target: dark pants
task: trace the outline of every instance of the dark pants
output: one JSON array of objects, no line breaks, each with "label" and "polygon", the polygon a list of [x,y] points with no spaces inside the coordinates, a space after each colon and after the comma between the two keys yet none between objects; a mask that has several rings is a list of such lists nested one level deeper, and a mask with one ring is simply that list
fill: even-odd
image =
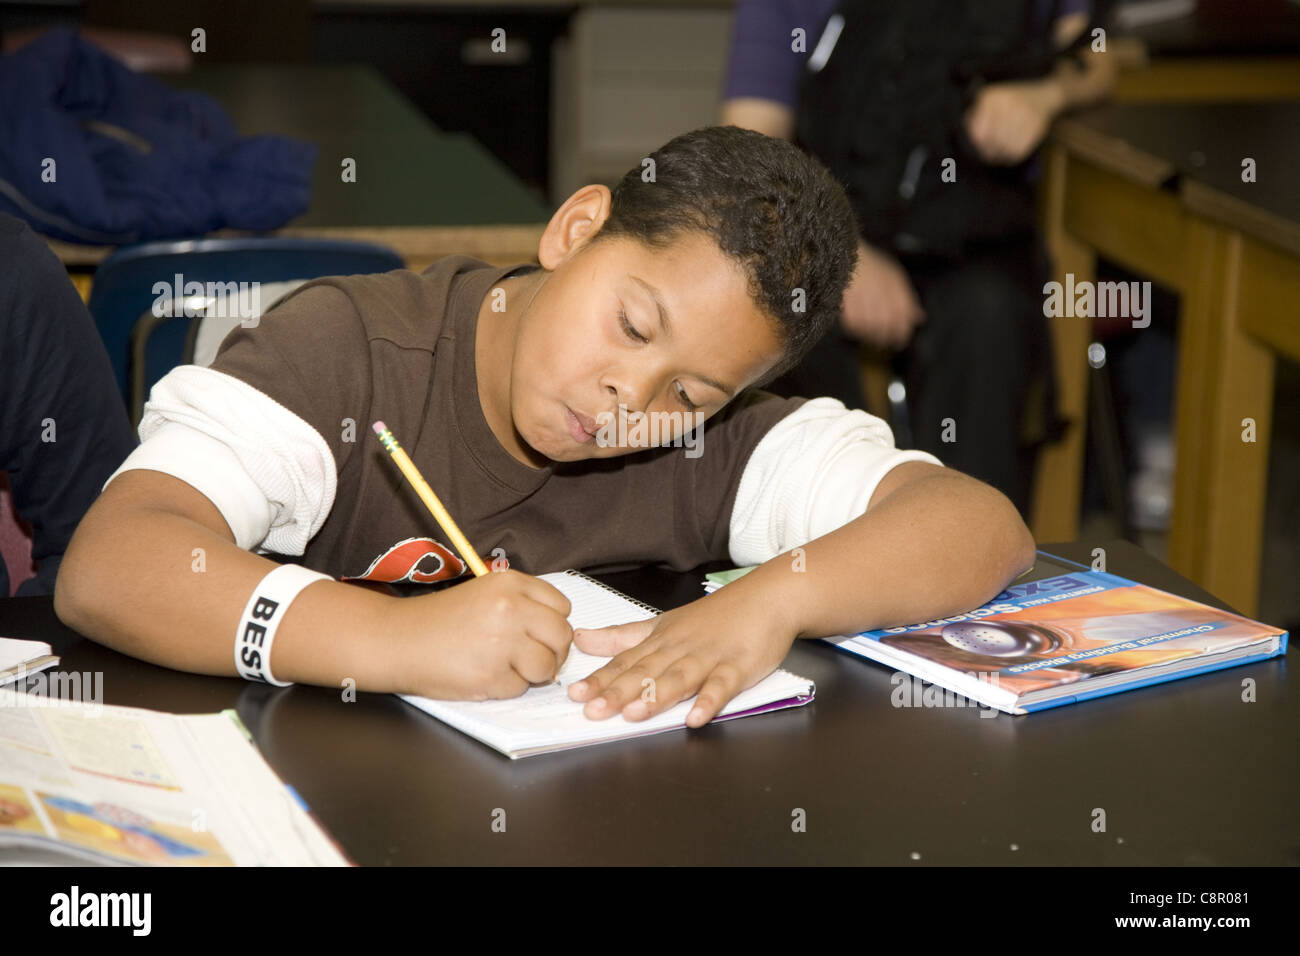
[{"label": "dark pants", "polygon": [[[993,485],[1009,497],[1024,516],[1028,514],[1033,464],[1039,444],[1058,437],[1063,425],[1057,416],[1054,372],[1048,321],[1043,315],[1043,286],[1047,276],[1046,257],[1037,239],[982,246],[958,262],[909,260],[903,262],[927,316],[906,348],[893,358],[893,369],[905,386],[914,447],[930,452],[947,465]],[[803,363],[767,388],[779,395],[836,396],[849,407],[863,407],[857,343],[836,327],[813,349]]]}]

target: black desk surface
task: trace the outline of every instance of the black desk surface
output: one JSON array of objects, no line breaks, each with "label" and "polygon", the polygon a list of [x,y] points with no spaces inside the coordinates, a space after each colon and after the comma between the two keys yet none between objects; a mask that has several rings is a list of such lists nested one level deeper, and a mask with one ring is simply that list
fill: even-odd
[{"label": "black desk surface", "polygon": [[[1300,156],[1300,103],[1263,102],[1259,103],[1192,103],[1118,104],[1093,109],[1069,118],[1071,122],[1102,136],[1121,142],[1168,164],[1170,177],[1188,179],[1282,214],[1300,224],[1300,186],[1292,175]],[[1242,182],[1242,160],[1248,157],[1256,160],[1256,182]]]},{"label": "black desk surface", "polygon": [[[1222,224],[1300,255],[1300,183],[1293,173],[1300,158],[1300,103],[1263,102],[1255,103],[1190,103],[1124,104],[1104,106],[1062,120],[1064,141],[1085,142],[1093,156],[1118,172],[1178,191],[1187,207]],[[1247,157],[1255,160],[1255,181],[1243,182],[1243,161]]]},{"label": "black desk surface", "polygon": [[[1300,750],[1295,744],[1300,695],[1288,693],[1284,657],[1020,717],[981,717],[982,708],[894,708],[891,671],[815,641],[797,641],[784,666],[817,682],[817,699],[808,706],[707,727],[512,761],[389,695],[366,695],[344,704],[338,691],[305,686],[276,689],[232,679],[193,676],[135,661],[88,641],[58,623],[49,598],[0,600],[0,636],[46,640],[62,655],[62,670],[103,671],[104,703],[185,712],[210,712],[234,706],[277,773],[296,788],[347,853],[360,864],[1014,864],[1151,865],[1300,864]],[[700,595],[700,575],[647,570],[604,576],[606,582],[661,607],[675,606]],[[1131,544],[1105,541],[1109,571],[1223,606]],[[1044,546],[1044,551],[1090,563],[1091,543]],[[1242,703],[1243,679],[1255,680],[1257,702]],[[806,811],[806,833],[791,832],[795,808]],[[490,827],[497,807],[506,810],[506,833]],[[1092,831],[1096,808],[1105,810],[1106,832]],[[1036,576],[1061,573],[1044,562]]]},{"label": "black desk surface", "polygon": [[1160,57],[1199,56],[1288,55],[1300,52],[1300,10],[1289,0],[1198,0],[1195,12],[1177,18],[1134,28],[1128,34],[1141,39],[1150,53]]},{"label": "black desk surface", "polygon": [[[319,150],[313,173],[311,207],[289,225],[296,227],[351,227],[444,226],[546,223],[551,214],[546,205],[486,149],[469,136],[441,132],[378,73],[365,66],[231,65],[197,66],[192,72],[161,77],[172,86],[207,93],[227,110],[241,135],[279,134],[315,143]],[[356,182],[341,181],[343,158],[356,160]]]}]

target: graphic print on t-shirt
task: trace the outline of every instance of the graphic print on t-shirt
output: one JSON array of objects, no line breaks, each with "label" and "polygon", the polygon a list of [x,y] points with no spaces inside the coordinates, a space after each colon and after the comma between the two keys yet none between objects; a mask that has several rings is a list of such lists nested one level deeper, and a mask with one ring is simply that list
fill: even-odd
[{"label": "graphic print on t-shirt", "polygon": [[405,582],[420,583],[434,583],[458,578],[466,569],[465,563],[447,547],[427,537],[416,537],[405,539],[393,545],[373,560],[365,572],[359,576],[344,575],[341,579],[346,581],[361,580],[389,583]]}]

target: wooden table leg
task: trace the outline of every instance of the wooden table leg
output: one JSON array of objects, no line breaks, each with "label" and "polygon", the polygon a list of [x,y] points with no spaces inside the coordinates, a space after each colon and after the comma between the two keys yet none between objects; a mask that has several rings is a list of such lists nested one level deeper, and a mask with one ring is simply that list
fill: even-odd
[{"label": "wooden table leg", "polygon": [[1173,511],[1169,543],[1169,565],[1249,616],[1257,611],[1273,390],[1273,357],[1240,328],[1243,238],[1194,218],[1188,224],[1189,274],[1180,323],[1175,415],[1176,461]]},{"label": "wooden table leg", "polygon": [[[1060,316],[1048,319],[1051,329],[1061,415],[1072,424],[1059,442],[1041,448],[1034,477],[1030,526],[1037,541],[1072,540],[1078,538],[1087,416],[1088,370],[1086,354],[1091,335],[1091,324],[1087,318]],[[1064,283],[1066,273],[1073,273],[1076,282],[1095,280],[1095,253],[1064,229],[1064,205],[1068,156],[1063,148],[1053,145],[1047,152],[1045,234],[1053,265],[1053,280]]]}]

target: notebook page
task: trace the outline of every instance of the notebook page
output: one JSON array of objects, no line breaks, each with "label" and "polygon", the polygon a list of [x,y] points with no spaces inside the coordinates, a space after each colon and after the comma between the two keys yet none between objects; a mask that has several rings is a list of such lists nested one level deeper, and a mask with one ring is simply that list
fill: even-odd
[{"label": "notebook page", "polygon": [[51,645],[43,642],[0,637],[0,671],[18,667],[25,663],[51,655],[52,651]]},{"label": "notebook page", "polygon": [[[567,686],[585,678],[608,662],[610,658],[586,654],[572,644],[568,656],[557,674],[558,684],[531,688],[518,698],[471,702],[438,701],[410,696],[403,698],[466,732],[486,739],[489,735],[494,746],[507,740],[510,748],[539,741],[552,741],[576,731],[588,732],[583,725],[593,723],[580,712],[584,704],[569,699]],[[565,594],[571,605],[568,621],[573,628],[592,629],[654,617],[653,613],[579,576],[560,573],[551,573],[538,576]]]},{"label": "notebook page", "polygon": [[[540,579],[552,584],[570,600],[571,608],[568,620],[574,629],[593,629],[647,619],[655,616],[653,612],[623,598],[620,594],[604,589],[581,577],[561,573],[541,574]],[[581,680],[605,664],[611,658],[588,655],[571,644],[569,655],[557,675],[562,687]]]},{"label": "notebook page", "polygon": [[[470,702],[436,700],[404,695],[406,701],[506,753],[543,746],[559,747],[568,744],[614,739],[684,726],[694,699],[688,699],[646,720],[630,722],[618,714],[602,720],[591,720],[582,713],[584,703],[572,701],[567,695],[567,685],[589,675],[594,668],[585,666],[578,669],[559,685],[532,688],[523,695],[513,699]],[[778,671],[738,695],[725,707],[719,716],[745,711],[771,702],[810,694],[811,682],[784,671]],[[594,658],[598,668],[607,658]]]},{"label": "notebook page", "polygon": [[[591,720],[582,713],[584,704],[568,698],[568,685],[587,677],[611,658],[588,655],[573,646],[557,677],[560,684],[532,688],[518,698],[474,702],[442,701],[403,695],[406,701],[505,752],[550,745],[559,746],[576,742],[614,739],[683,726],[694,699],[688,699],[645,721],[628,722],[619,714],[604,720]],[[568,620],[573,627],[588,629],[650,618],[654,613],[581,576],[553,573],[539,576],[565,594],[572,604]],[[811,693],[811,682],[779,670],[732,700],[722,714],[736,713],[779,700]]]}]

